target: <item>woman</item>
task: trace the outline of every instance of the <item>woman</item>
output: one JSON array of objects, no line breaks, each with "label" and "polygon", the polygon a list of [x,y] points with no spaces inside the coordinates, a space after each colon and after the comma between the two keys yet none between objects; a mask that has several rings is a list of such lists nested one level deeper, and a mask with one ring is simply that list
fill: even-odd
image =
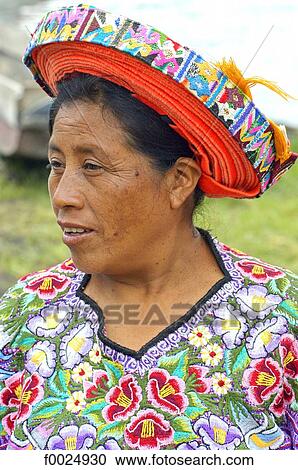
[{"label": "woman", "polygon": [[251,99],[250,86],[260,81],[282,94],[279,88],[259,79],[245,80],[233,62],[224,61],[217,67],[207,63],[196,53],[175,43],[160,32],[122,17],[116,17],[86,4],[47,13],[40,22],[25,53],[24,61],[36,80],[50,96],[55,96],[50,113],[49,168],[49,191],[54,212],[63,232],[63,241],[70,248],[71,258],[55,266],[23,277],[4,295],[1,305],[1,381],[0,404],[2,449],[287,449],[297,447],[297,405],[298,349],[295,332],[294,274],[230,248],[206,232],[193,226],[192,215],[204,197],[258,197],[289,168],[297,157],[290,150],[284,131],[258,111]]}]

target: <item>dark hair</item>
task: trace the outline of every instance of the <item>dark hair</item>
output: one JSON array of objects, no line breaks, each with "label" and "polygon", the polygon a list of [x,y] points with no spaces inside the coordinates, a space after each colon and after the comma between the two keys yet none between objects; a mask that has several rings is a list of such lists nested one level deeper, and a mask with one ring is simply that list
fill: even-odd
[{"label": "dark hair", "polygon": [[[153,168],[161,172],[165,172],[173,165],[180,156],[195,158],[186,140],[173,130],[169,125],[174,123],[166,116],[162,116],[152,109],[135,98],[127,88],[116,84],[109,80],[88,74],[78,72],[65,78],[57,84],[57,96],[51,104],[49,116],[49,133],[52,134],[54,121],[59,109],[62,104],[79,100],[96,103],[100,101],[101,105],[109,110],[119,121],[122,127],[126,132],[129,144],[136,150],[148,156]],[[203,201],[204,195],[200,188],[196,187],[194,191],[194,204],[196,209]]]}]

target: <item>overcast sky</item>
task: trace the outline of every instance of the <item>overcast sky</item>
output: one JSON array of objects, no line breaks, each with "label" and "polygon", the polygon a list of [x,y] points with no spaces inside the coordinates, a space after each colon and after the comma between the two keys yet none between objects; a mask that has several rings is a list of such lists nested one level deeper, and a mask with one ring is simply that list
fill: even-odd
[{"label": "overcast sky", "polygon": [[[298,54],[297,39],[298,17],[298,0],[249,0],[245,2],[240,0],[153,0],[149,1],[135,0],[94,0],[89,3],[116,14],[122,14],[138,21],[153,25],[167,34],[174,40],[192,48],[207,60],[217,60],[223,57],[233,57],[240,69],[245,70],[245,77],[257,75],[276,82],[291,95],[298,97]],[[278,121],[298,127],[298,101],[288,102],[259,84],[252,89],[254,101],[264,114]],[[83,3],[70,0],[51,0],[37,3],[33,0],[23,1],[18,0],[18,4],[24,5],[19,10],[27,26],[32,31],[40,14],[59,6]],[[25,6],[29,3],[35,5]]]}]

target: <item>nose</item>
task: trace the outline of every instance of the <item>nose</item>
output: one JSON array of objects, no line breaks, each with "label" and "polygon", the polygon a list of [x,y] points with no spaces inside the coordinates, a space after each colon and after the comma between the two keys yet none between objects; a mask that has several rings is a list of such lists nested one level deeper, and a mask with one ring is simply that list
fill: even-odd
[{"label": "nose", "polygon": [[76,172],[65,169],[63,173],[60,178],[56,176],[49,178],[49,191],[52,203],[53,208],[58,210],[67,207],[72,207],[77,209],[81,209],[84,205],[84,197],[79,176]]}]

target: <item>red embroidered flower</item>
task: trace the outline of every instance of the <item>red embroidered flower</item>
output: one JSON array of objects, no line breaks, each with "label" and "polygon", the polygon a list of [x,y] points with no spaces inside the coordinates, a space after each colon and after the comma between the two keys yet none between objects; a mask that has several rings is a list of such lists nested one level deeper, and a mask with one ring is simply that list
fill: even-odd
[{"label": "red embroidered flower", "polygon": [[294,398],[295,398],[294,393],[291,387],[287,381],[286,378],[283,385],[283,386],[279,392],[276,396],[273,402],[270,406],[269,408],[276,416],[280,416],[284,414],[287,406],[288,405],[293,402]]},{"label": "red embroidered flower", "polygon": [[100,391],[108,391],[108,376],[106,372],[102,370],[96,370],[93,374],[93,382],[92,382],[85,380],[83,382],[83,386],[85,394],[86,399],[93,399],[97,398],[100,394]]},{"label": "red embroidered flower", "polygon": [[63,271],[70,272],[74,272],[76,269],[76,267],[71,258],[70,258],[66,260],[61,264],[59,265],[58,269]]},{"label": "red embroidered flower", "polygon": [[238,257],[247,257],[249,256],[245,253],[241,251],[230,247],[222,243],[221,244],[221,249],[222,249],[227,252],[231,253],[237,256]]},{"label": "red embroidered flower", "polygon": [[174,415],[183,413],[188,405],[188,397],[183,393],[185,389],[185,382],[180,378],[172,376],[164,369],[155,368],[151,370],[147,386],[148,398],[148,402],[161,409]]},{"label": "red embroidered flower", "polygon": [[269,357],[259,360],[252,361],[249,368],[243,373],[243,386],[248,388],[248,392],[247,390],[248,397],[253,404],[261,404],[277,391],[281,383],[282,371],[278,363]]},{"label": "red embroidered flower", "polygon": [[283,335],[280,341],[279,349],[280,355],[284,369],[285,376],[294,379],[298,377],[298,342],[293,335],[287,334]]},{"label": "red embroidered flower", "polygon": [[161,447],[171,443],[174,435],[174,431],[169,422],[165,420],[163,416],[157,413],[153,410],[143,410],[138,413],[136,417],[133,417],[131,421],[124,431],[124,437],[126,442],[130,448],[143,450],[158,449]]},{"label": "red embroidered flower", "polygon": [[209,372],[209,368],[207,367],[193,365],[188,368],[188,373],[190,377],[193,374],[195,374],[196,380],[194,384],[195,390],[199,393],[207,393],[210,391],[211,385],[211,378],[206,378],[205,375]]},{"label": "red embroidered flower", "polygon": [[260,262],[256,262],[252,260],[245,260],[241,261],[237,261],[235,264],[241,271],[253,281],[262,283],[272,279],[280,278],[284,276],[284,273],[278,269],[272,266],[269,266]]},{"label": "red embroidered flower", "polygon": [[72,281],[64,276],[61,276],[57,274],[51,274],[49,273],[37,279],[34,279],[28,283],[24,290],[28,292],[37,292],[38,296],[42,299],[52,299],[56,296],[58,292],[64,291],[69,284]]},{"label": "red embroidered flower", "polygon": [[101,411],[103,416],[107,422],[113,422],[117,420],[125,420],[129,417],[139,408],[139,404],[142,398],[142,390],[133,376],[130,374],[123,377],[119,380],[119,385],[115,386],[110,390],[106,396],[106,401],[112,404],[107,406]]},{"label": "red embroidered flower", "polygon": [[14,428],[14,421],[22,422],[27,419],[31,412],[32,406],[43,398],[44,393],[43,386],[43,380],[36,372],[29,377],[25,378],[25,371],[22,372],[19,372],[5,380],[5,388],[0,393],[0,405],[4,406],[17,408],[17,410],[5,416],[2,421],[2,425],[9,435],[11,434]]}]

